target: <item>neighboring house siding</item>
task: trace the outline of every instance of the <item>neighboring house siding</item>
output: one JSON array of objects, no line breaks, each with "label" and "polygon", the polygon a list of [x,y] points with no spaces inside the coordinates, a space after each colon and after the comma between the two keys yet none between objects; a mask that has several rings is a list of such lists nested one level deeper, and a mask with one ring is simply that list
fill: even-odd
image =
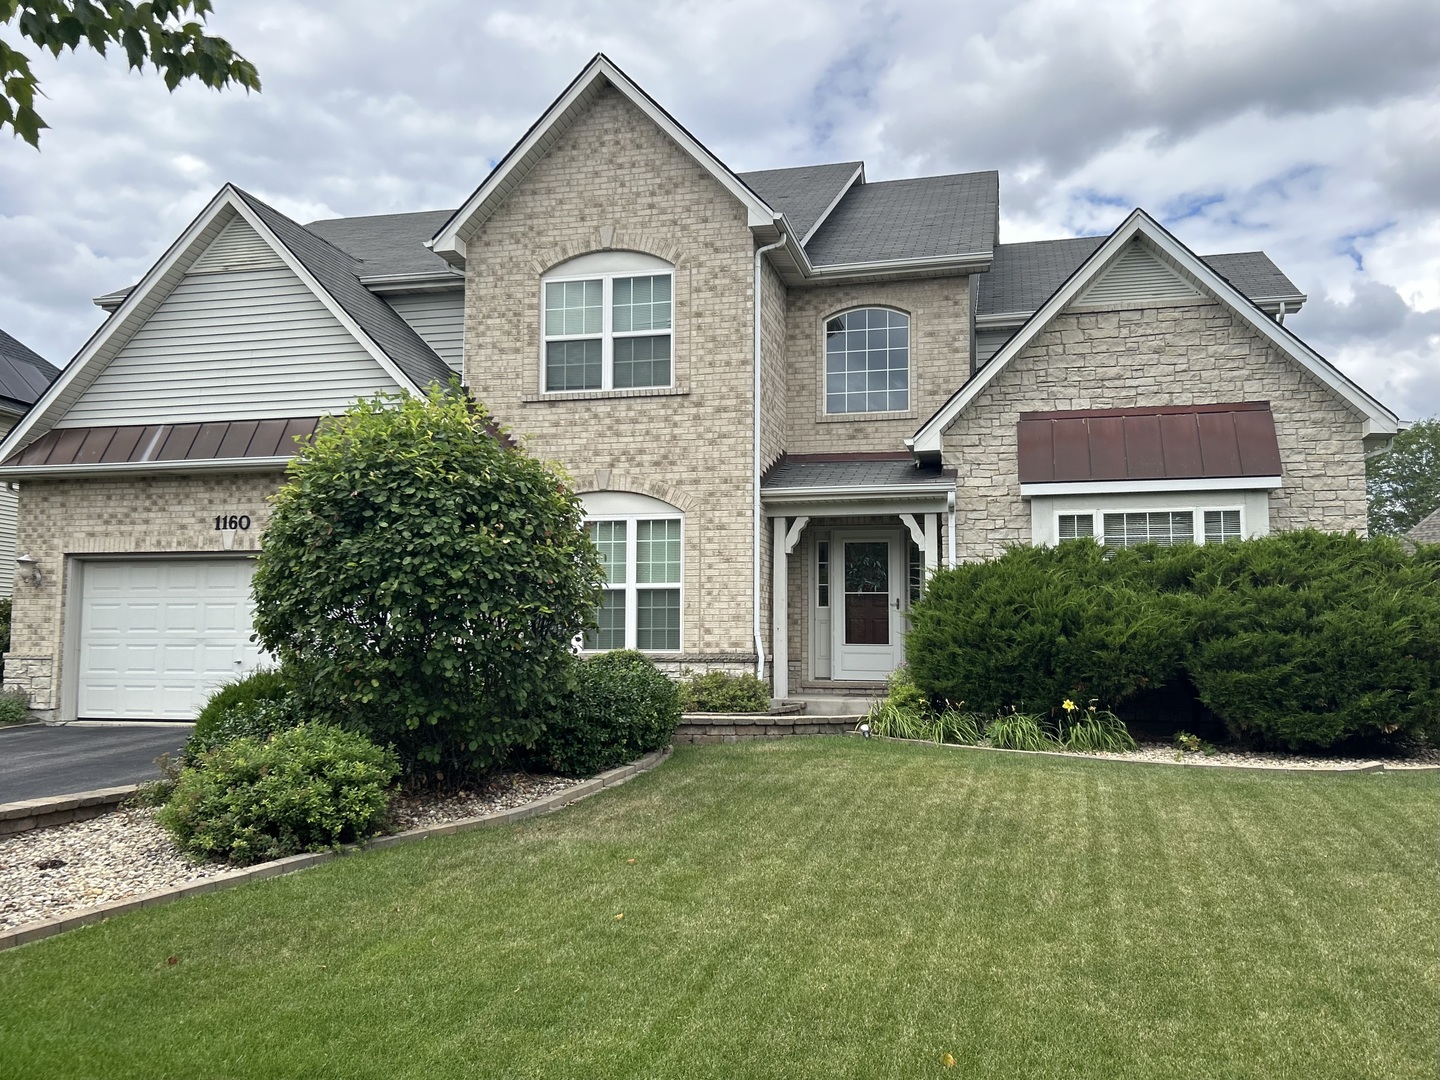
[{"label": "neighboring house siding", "polygon": [[[751,629],[752,308],[753,242],[742,205],[619,93],[606,88],[467,242],[468,264],[465,354],[467,382],[540,458],[556,460],[568,469],[580,490],[638,490],[677,505],[684,511],[682,662],[709,666],[744,665],[754,657]],[[540,395],[540,274],[569,258],[606,248],[654,254],[675,266],[673,355],[676,390],[579,394],[545,398]]]},{"label": "neighboring house siding", "polygon": [[[70,580],[66,556],[96,553],[216,553],[259,550],[259,537],[269,516],[269,498],[278,488],[283,477],[277,473],[134,477],[109,479],[27,480],[22,487],[18,540],[27,552],[37,558],[44,580],[38,589],[24,584],[17,588],[12,619],[11,647],[5,658],[4,688],[26,691],[35,710],[58,710],[64,637],[63,617]],[[215,516],[221,512],[250,515],[252,526],[248,531],[216,531]]]},{"label": "neighboring house siding", "polygon": [[385,295],[386,301],[457,374],[463,372],[464,304],[464,291],[458,289],[438,292]]},{"label": "neighboring house siding", "polygon": [[1270,496],[1270,529],[1281,530],[1311,526],[1332,531],[1366,530],[1366,505],[1362,418],[1295,362],[1275,352],[1248,326],[1218,303],[1100,313],[1064,312],[1028,345],[960,415],[942,440],[944,464],[957,468],[957,550],[962,559],[999,555],[1006,544],[1030,542],[1030,508],[1020,495],[1017,467],[1016,424],[1021,411],[1104,408],[1262,400],[1271,402],[1284,472],[1284,488]]},{"label": "neighboring house siding", "polygon": [[292,270],[284,268],[187,275],[76,401],[56,427],[199,421],[327,414],[344,410],[356,397],[397,389],[395,383]]},{"label": "neighboring house siding", "polygon": [[[14,560],[19,553],[16,546],[16,537],[18,506],[18,493],[10,488],[12,482],[0,480],[0,600],[12,597],[16,568]],[[8,433],[14,425],[16,418],[9,416],[0,416],[0,437]]]},{"label": "neighboring house siding", "polygon": [[[914,281],[790,289],[786,320],[788,361],[787,450],[793,453],[889,451],[904,450],[904,440],[969,378],[970,292],[966,276]],[[826,415],[824,410],[825,320],[841,311],[872,306],[897,308],[910,315],[910,410],[898,417],[875,419],[863,414]]]}]

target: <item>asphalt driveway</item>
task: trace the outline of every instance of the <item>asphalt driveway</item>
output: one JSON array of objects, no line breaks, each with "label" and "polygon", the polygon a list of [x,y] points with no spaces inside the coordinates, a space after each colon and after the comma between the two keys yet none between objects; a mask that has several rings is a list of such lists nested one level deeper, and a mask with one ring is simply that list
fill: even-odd
[{"label": "asphalt driveway", "polygon": [[148,781],[160,777],[153,760],[163,753],[179,751],[193,726],[179,723],[165,726],[30,726],[0,729],[0,804]]}]

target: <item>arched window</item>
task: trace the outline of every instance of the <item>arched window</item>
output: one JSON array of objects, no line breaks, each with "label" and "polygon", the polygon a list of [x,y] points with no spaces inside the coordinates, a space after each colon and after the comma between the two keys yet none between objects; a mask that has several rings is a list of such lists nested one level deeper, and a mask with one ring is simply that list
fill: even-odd
[{"label": "arched window", "polygon": [[630,492],[592,492],[582,496],[589,533],[599,552],[607,581],[597,616],[598,627],[585,633],[581,647],[589,652],[630,648],[648,652],[673,652],[681,649],[682,511],[661,500]]},{"label": "arched window", "polygon": [[543,275],[543,387],[545,392],[670,387],[673,380],[673,266],[661,259],[636,252],[615,251],[590,253],[563,263]]},{"label": "arched window", "polygon": [[826,321],[825,410],[829,414],[904,411],[909,410],[909,316],[889,308],[860,308],[834,316]]}]

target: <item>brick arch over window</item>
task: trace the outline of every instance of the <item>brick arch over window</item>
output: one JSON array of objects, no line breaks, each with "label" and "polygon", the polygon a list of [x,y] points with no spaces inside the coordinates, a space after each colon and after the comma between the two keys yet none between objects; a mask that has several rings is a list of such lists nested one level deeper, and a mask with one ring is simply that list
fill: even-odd
[{"label": "brick arch over window", "polygon": [[698,508],[696,500],[687,494],[664,481],[606,470],[597,470],[589,481],[577,482],[576,489],[577,495],[605,491],[624,491],[650,496],[668,503],[687,514],[695,512]]},{"label": "brick arch over window", "polygon": [[684,261],[684,251],[671,240],[639,230],[630,230],[603,226],[588,236],[538,252],[532,262],[532,269],[536,275],[547,274],[563,263],[583,255],[612,251],[627,251],[657,257],[678,268]]}]

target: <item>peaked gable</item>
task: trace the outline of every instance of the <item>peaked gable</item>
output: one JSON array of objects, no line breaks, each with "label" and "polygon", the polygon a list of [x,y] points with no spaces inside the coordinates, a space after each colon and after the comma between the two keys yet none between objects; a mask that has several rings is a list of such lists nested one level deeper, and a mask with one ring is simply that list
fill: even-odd
[{"label": "peaked gable", "polygon": [[916,455],[940,453],[942,436],[959,415],[1061,312],[1074,306],[1078,298],[1128,252],[1132,243],[1143,242],[1146,255],[1156,259],[1183,280],[1197,287],[1198,296],[1216,300],[1281,354],[1311,374],[1363,417],[1366,437],[1393,435],[1399,428],[1398,417],[1300,339],[1269,316],[1143,210],[1137,209],[1081,264],[978,373],[963,386],[905,442]]}]

